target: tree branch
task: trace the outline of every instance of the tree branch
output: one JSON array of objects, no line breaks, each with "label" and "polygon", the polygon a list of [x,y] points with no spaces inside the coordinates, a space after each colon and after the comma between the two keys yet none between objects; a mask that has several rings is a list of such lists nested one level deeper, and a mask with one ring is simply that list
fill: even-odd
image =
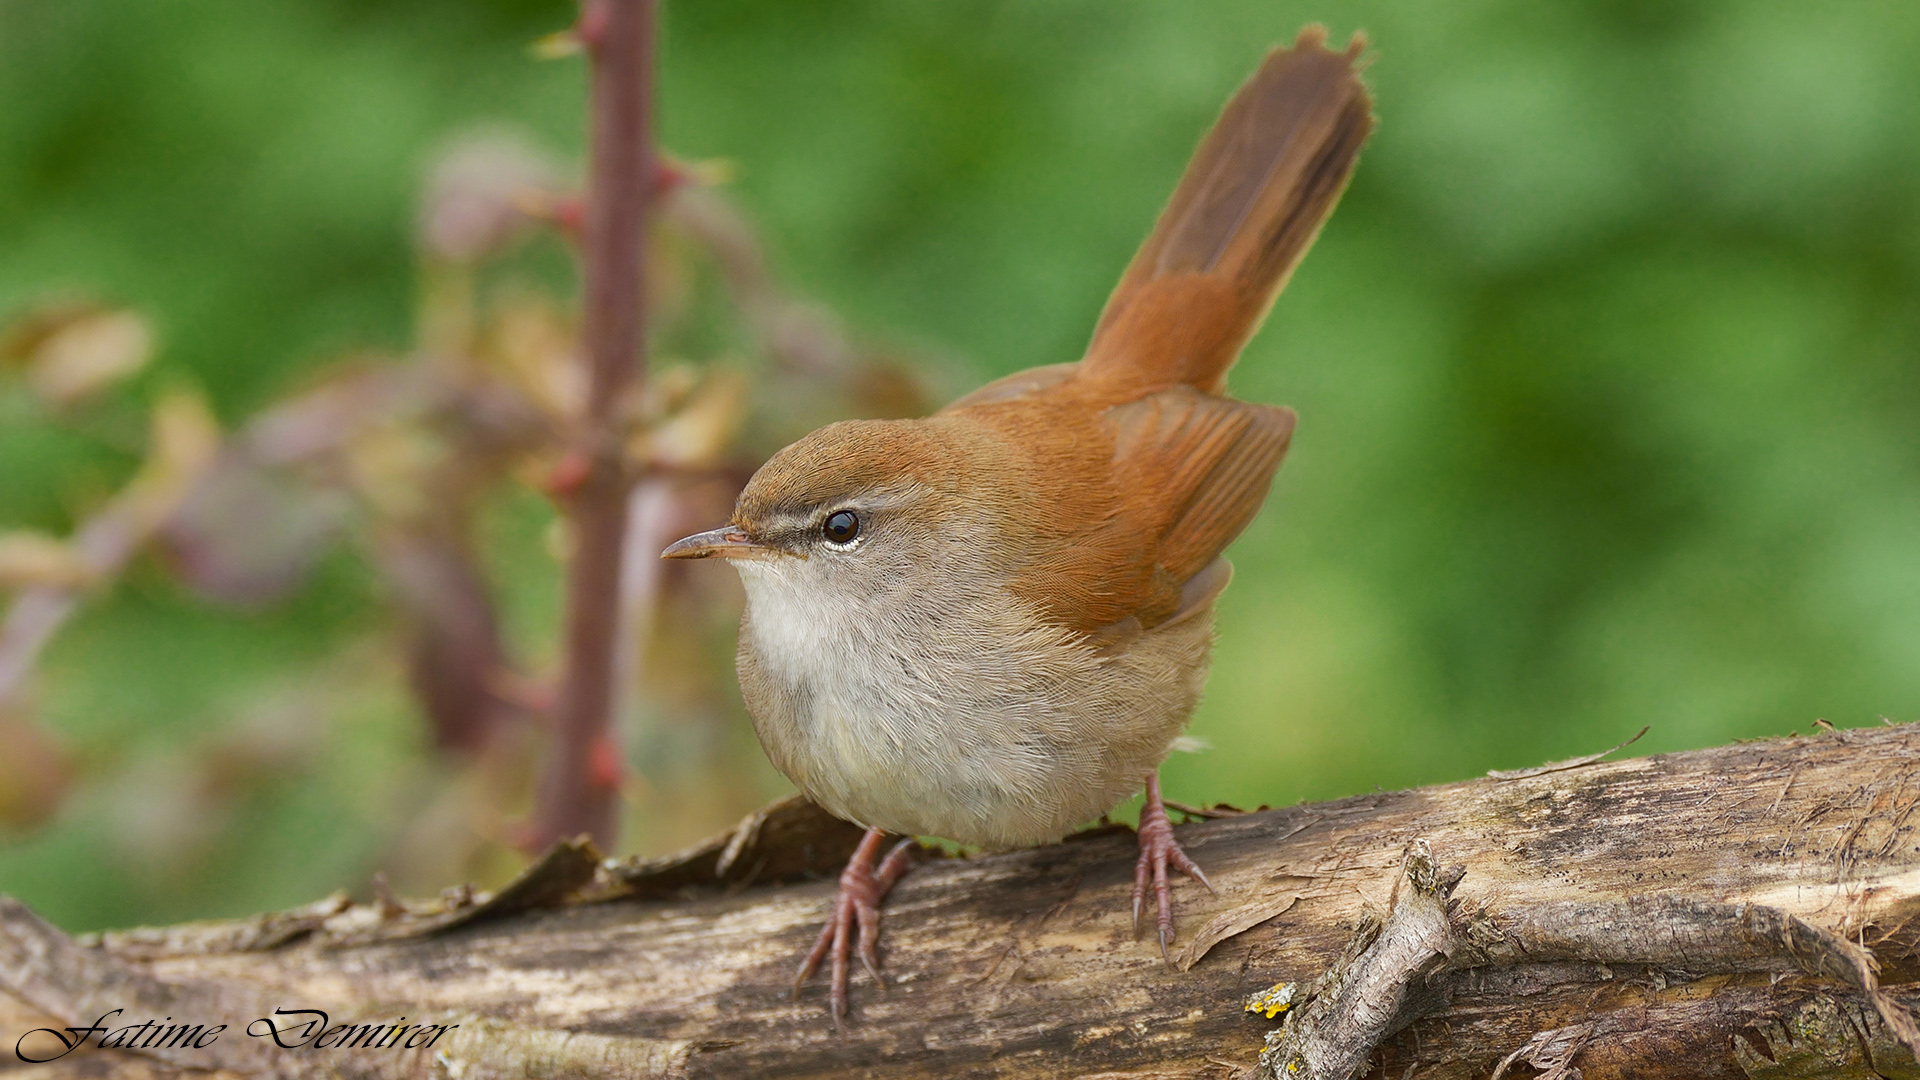
[{"label": "tree branch", "polygon": [[1096,830],[1055,846],[991,857],[930,860],[905,878],[888,901],[885,992],[856,975],[853,1022],[834,1033],[817,985],[792,1002],[788,982],[832,895],[831,875],[859,832],[795,799],[678,858],[603,866],[590,845],[561,845],[506,891],[397,906],[331,900],[307,909],[237,922],[115,933],[85,945],[66,940],[17,905],[0,909],[0,991],[67,1023],[91,1024],[102,1005],[241,1026],[277,1007],[327,1010],[336,1022],[461,1024],[433,1049],[257,1051],[258,1039],[224,1040],[173,1063],[275,1076],[543,1075],[701,1077],[1248,1077],[1264,1075],[1456,1078],[1542,1074],[1559,1080],[1920,1076],[1907,1048],[1920,973],[1920,725],[1784,739],[1245,814],[1180,827],[1182,841],[1223,895],[1181,884],[1183,972],[1130,934],[1131,837],[1123,827]]},{"label": "tree branch", "polygon": [[575,455],[585,466],[585,476],[570,498],[573,546],[567,582],[566,669],[557,705],[555,743],[541,782],[533,826],[537,843],[585,832],[607,845],[615,836],[619,759],[612,733],[614,659],[627,496],[632,480],[623,457],[622,412],[645,361],[644,259],[648,210],[656,176],[651,130],[654,0],[585,0],[578,29],[592,63],[592,149],[585,224],[583,342],[590,371],[590,393]]}]

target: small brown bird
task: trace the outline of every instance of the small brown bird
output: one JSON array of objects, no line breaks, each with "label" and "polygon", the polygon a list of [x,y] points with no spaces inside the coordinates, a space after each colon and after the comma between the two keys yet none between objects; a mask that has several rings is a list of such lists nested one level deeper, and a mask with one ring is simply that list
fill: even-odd
[{"label": "small brown bird", "polygon": [[852,946],[877,980],[878,903],[908,865],[910,838],[879,859],[885,834],[937,836],[994,850],[1053,842],[1145,787],[1133,899],[1136,928],[1147,891],[1154,892],[1162,952],[1174,936],[1168,865],[1207,883],[1176,842],[1158,791],[1157,769],[1196,706],[1208,670],[1213,603],[1231,576],[1222,552],[1260,508],[1296,425],[1293,411],[1224,397],[1225,375],[1338,200],[1372,124],[1370,99],[1354,70],[1363,42],[1333,53],[1317,26],[1268,56],[1201,144],[1171,200],[1109,300],[1081,361],[1027,370],[989,384],[923,420],[832,423],[777,453],[745,486],[729,525],[673,543],[665,558],[730,558],[748,593],[738,644],[738,679],[771,761],[819,806],[870,829],[842,877],[832,916],[797,977],[795,990],[831,953],[833,1018],[843,1015]]}]

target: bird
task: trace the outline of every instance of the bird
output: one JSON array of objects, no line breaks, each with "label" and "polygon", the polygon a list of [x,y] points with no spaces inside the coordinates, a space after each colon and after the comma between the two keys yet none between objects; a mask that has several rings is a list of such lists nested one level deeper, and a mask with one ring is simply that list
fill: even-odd
[{"label": "bird", "polygon": [[1332,51],[1318,25],[1268,53],[1201,142],[1167,205],[1105,304],[1082,358],[1007,375],[920,419],[837,421],[774,453],[742,489],[728,523],[670,544],[663,558],[725,558],[739,571],[746,597],[737,644],[737,681],[769,760],[819,807],[867,829],[841,877],[829,919],[800,967],[794,994],[831,955],[830,1011],[836,1026],[845,1015],[852,953],[879,983],[880,901],[912,864],[915,837],[939,837],[990,852],[1053,843],[1144,790],[1132,897],[1135,937],[1150,893],[1163,958],[1174,937],[1171,870],[1213,887],[1173,836],[1157,771],[1198,704],[1209,667],[1215,601],[1232,577],[1222,553],[1260,510],[1297,425],[1293,410],[1229,397],[1225,377],[1340,198],[1374,122],[1371,98],[1359,75],[1364,38]]}]

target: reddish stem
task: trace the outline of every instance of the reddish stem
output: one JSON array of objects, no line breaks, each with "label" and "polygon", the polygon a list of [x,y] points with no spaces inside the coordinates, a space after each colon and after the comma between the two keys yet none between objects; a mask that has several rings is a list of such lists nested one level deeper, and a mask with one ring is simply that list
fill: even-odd
[{"label": "reddish stem", "polygon": [[583,242],[583,346],[590,371],[590,397],[575,449],[587,462],[586,474],[568,502],[574,543],[567,584],[566,670],[557,705],[554,746],[543,775],[532,825],[537,844],[586,832],[605,849],[616,840],[618,780],[612,722],[619,591],[627,498],[632,481],[623,459],[619,411],[644,367],[643,257],[655,167],[651,127],[655,0],[586,0],[581,16],[592,73],[591,99],[592,149]]}]

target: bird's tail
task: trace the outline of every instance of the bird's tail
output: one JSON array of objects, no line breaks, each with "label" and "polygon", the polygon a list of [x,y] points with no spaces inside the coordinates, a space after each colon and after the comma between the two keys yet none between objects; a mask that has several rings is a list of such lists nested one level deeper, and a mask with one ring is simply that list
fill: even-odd
[{"label": "bird's tail", "polygon": [[1213,393],[1222,389],[1226,374],[1338,201],[1373,122],[1370,98],[1354,67],[1365,44],[1357,34],[1344,54],[1326,49],[1323,27],[1306,28],[1291,49],[1275,49],[1233,98],[1197,150],[1173,196],[1111,296],[1098,323],[1082,368],[1087,374],[1152,385],[1184,383]]}]

